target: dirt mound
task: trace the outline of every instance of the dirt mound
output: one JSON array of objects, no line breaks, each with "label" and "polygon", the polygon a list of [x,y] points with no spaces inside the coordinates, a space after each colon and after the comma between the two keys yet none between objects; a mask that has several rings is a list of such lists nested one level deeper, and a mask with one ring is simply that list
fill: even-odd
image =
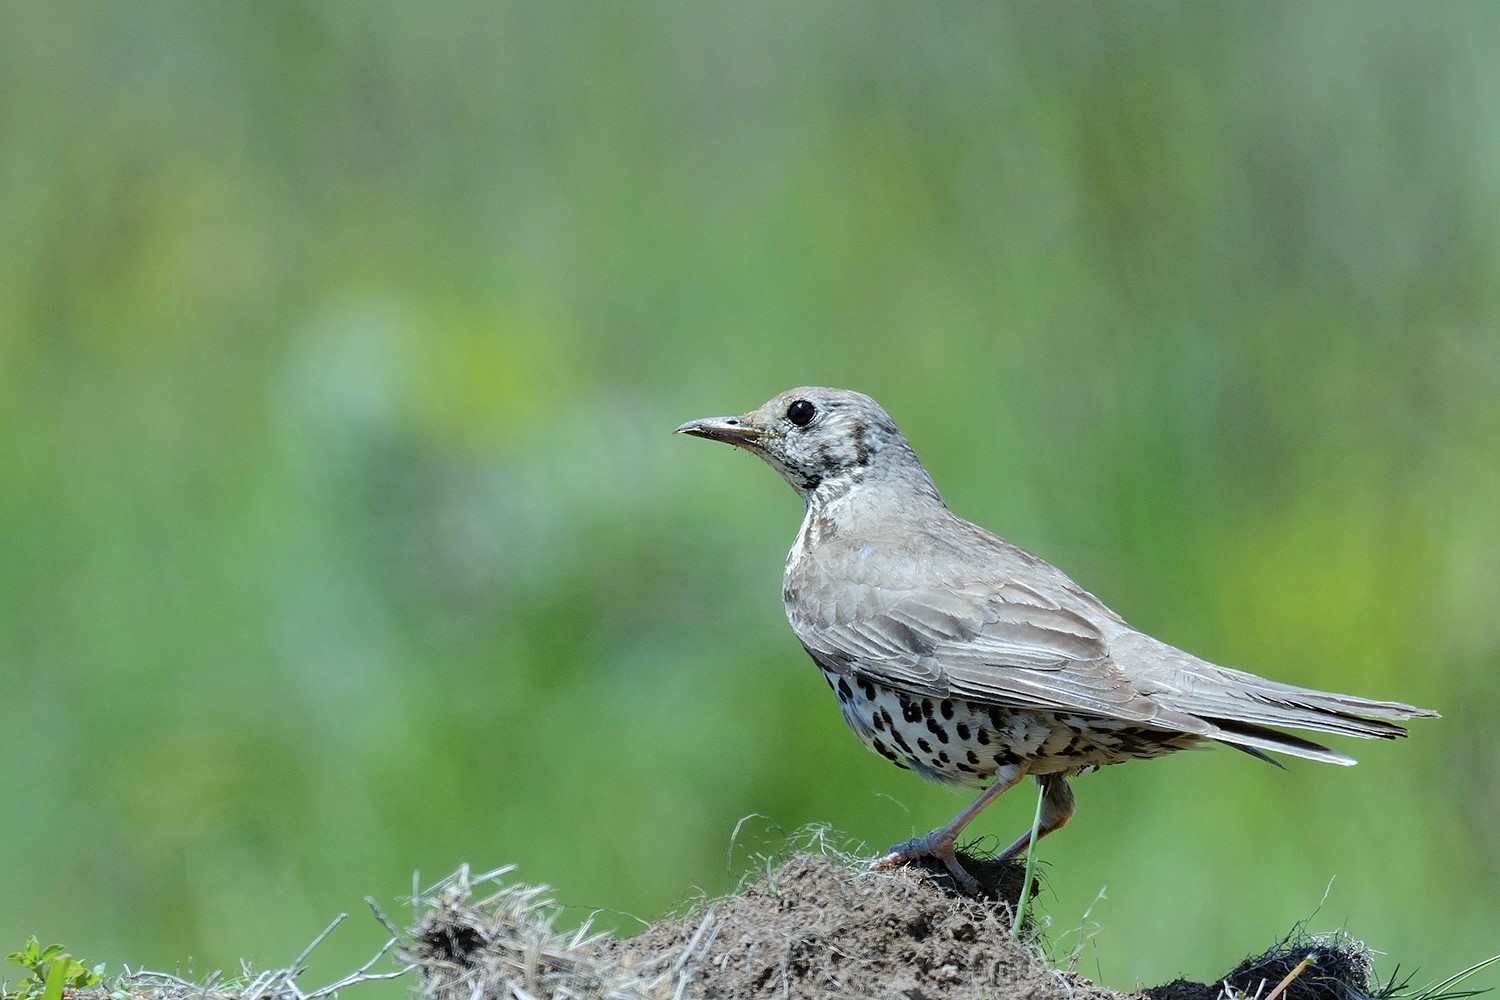
[{"label": "dirt mound", "polygon": [[[634,939],[555,929],[561,910],[544,887],[510,881],[511,867],[471,877],[467,867],[411,900],[416,927],[402,932],[375,910],[391,938],[367,964],[338,982],[311,991],[299,985],[307,956],[340,922],[330,925],[289,968],[233,979],[216,976],[195,984],[166,974],[137,971],[107,983],[66,992],[71,1000],[330,1000],[372,980],[416,977],[422,1000],[746,1000],[753,998],[890,998],[906,1000],[1144,1000],[1104,989],[1045,961],[1029,927],[1012,933],[1012,912],[1022,884],[1020,866],[972,860],[966,865],[988,890],[980,900],[957,893],[946,873],[913,868],[881,873],[835,853],[797,853],[733,895],[697,906],[692,913],[662,920]],[[1145,1000],[1214,1000],[1252,997],[1270,1000],[1392,1000],[1401,987],[1373,989],[1368,952],[1347,937],[1292,936],[1211,984],[1178,981],[1145,991]]]},{"label": "dirt mound", "polygon": [[[1045,962],[1027,928],[1012,936],[1012,908],[1020,893],[1020,866],[973,860],[968,865],[992,896],[981,900],[958,895],[946,875],[913,868],[878,873],[825,854],[799,853],[732,896],[705,904],[686,916],[662,920],[628,941],[579,931],[567,936],[551,930],[556,908],[538,888],[512,885],[479,902],[462,871],[428,906],[405,955],[416,965],[426,1000],[541,998],[702,998],[706,1000],[885,998],[905,1000],[1140,1000],[1102,988]],[[1145,992],[1153,1000],[1212,1000],[1224,996],[1278,997],[1284,1000],[1359,1000],[1370,995],[1368,958],[1360,946],[1341,938],[1287,940],[1211,985],[1180,981]]]},{"label": "dirt mound", "polygon": [[635,939],[607,942],[606,949],[628,965],[656,955],[681,954],[697,936],[697,954],[687,967],[689,995],[721,1000],[755,997],[881,997],[1016,998],[1089,1000],[1090,994],[1109,995],[1074,976],[1047,968],[1027,942],[1011,940],[1011,908],[1008,902],[956,898],[928,872],[906,869],[883,874],[854,871],[825,856],[797,855],[762,882],[748,886],[741,894],[715,903],[702,915],[656,925]]}]

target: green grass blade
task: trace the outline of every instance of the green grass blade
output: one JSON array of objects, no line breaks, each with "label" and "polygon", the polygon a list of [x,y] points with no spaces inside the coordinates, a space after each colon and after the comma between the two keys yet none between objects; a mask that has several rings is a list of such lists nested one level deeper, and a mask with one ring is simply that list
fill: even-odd
[{"label": "green grass blade", "polygon": [[1030,897],[1034,874],[1035,848],[1037,843],[1044,797],[1042,788],[1038,784],[1038,795],[1036,809],[1029,836],[1021,895],[1017,904],[1015,918],[1012,925],[1010,938],[1014,941],[1018,938]]}]

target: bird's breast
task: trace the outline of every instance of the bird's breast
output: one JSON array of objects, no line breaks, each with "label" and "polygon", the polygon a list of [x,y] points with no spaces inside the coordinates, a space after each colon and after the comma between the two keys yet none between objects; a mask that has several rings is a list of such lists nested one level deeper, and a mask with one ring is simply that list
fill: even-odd
[{"label": "bird's breast", "polygon": [[1087,717],[1069,713],[927,696],[876,683],[865,677],[832,673],[825,669],[823,674],[838,699],[845,722],[868,748],[895,764],[935,781],[977,786],[988,782],[1000,770],[1018,767],[1031,774],[1076,774],[1127,760],[1155,757],[1192,746],[1199,738],[1188,734],[1159,732],[1118,720]]}]

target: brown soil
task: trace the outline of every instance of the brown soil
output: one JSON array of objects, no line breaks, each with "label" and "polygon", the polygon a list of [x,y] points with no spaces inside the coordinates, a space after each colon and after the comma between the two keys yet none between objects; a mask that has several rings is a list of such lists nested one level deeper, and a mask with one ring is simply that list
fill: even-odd
[{"label": "brown soil", "polygon": [[[702,998],[706,1000],[751,1000],[755,998],[891,998],[901,1000],[1141,1000],[1140,996],[1114,993],[1044,961],[1028,928],[1013,940],[1011,908],[1020,891],[1020,866],[975,861],[970,867],[985,883],[992,898],[976,899],[958,895],[947,877],[916,868],[873,873],[842,858],[800,853],[732,896],[707,904],[690,915],[661,921],[628,941],[602,935],[582,941],[550,931],[555,908],[534,889],[511,886],[482,904],[473,904],[467,884],[430,903],[407,956],[418,966],[425,1000],[531,997],[580,998]],[[1370,995],[1370,967],[1364,949],[1344,937],[1289,939],[1210,985],[1179,981],[1144,992],[1152,1000],[1214,1000],[1222,996],[1267,997],[1311,952],[1317,961],[1303,965],[1279,995],[1284,1000],[1362,1000]]]},{"label": "brown soil", "polygon": [[[959,895],[946,873],[910,868],[884,873],[830,851],[822,837],[805,842],[825,853],[797,853],[734,895],[699,906],[688,915],[664,919],[632,939],[554,929],[561,910],[542,887],[509,881],[510,867],[472,877],[466,867],[414,901],[416,927],[403,933],[375,911],[393,937],[369,963],[341,981],[313,991],[297,985],[306,957],[337,924],[337,920],[289,968],[228,980],[216,975],[200,983],[142,970],[91,988],[67,991],[68,1000],[327,1000],[337,995],[355,995],[370,980],[416,977],[422,1000],[752,1000],[760,998],[890,998],[894,1000],[1227,1000],[1391,1000],[1396,990],[1374,988],[1367,951],[1343,935],[1316,938],[1296,933],[1211,984],[1178,981],[1134,995],[1114,994],[1044,960],[1031,927],[1012,936],[1012,908],[1021,891],[1020,866],[969,859],[965,864],[986,888],[984,899]],[[394,948],[395,968],[380,972]]]},{"label": "brown soil", "polygon": [[[1100,1000],[1115,996],[1069,973],[1045,966],[1028,942],[1011,940],[1011,906],[1007,901],[956,897],[929,872],[907,869],[884,873],[857,872],[825,856],[798,854],[765,881],[748,886],[740,895],[718,902],[703,914],[655,925],[635,939],[608,942],[606,948],[627,963],[655,955],[681,953],[707,917],[714,921],[712,940],[702,945],[689,980],[689,995],[719,1000],[759,997],[893,997],[905,1000],[990,998]],[[1004,867],[1011,899],[1019,897],[1019,867]]]}]

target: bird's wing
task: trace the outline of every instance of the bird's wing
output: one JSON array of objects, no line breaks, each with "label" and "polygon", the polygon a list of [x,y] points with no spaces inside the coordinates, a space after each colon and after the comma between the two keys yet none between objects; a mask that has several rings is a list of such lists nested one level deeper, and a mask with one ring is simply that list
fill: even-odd
[{"label": "bird's wing", "polygon": [[1052,566],[966,522],[954,521],[946,535],[929,531],[899,559],[880,559],[876,544],[833,541],[804,556],[804,562],[787,574],[787,614],[806,651],[826,670],[931,697],[956,697],[984,703],[1049,709],[1137,722],[1156,728],[1205,736],[1254,750],[1273,750],[1318,760],[1352,764],[1349,757],[1267,727],[1289,726],[1369,738],[1394,738],[1405,731],[1389,721],[1437,714],[1400,703],[1375,701],[1283,684],[1208,663],[1129,628],[1118,616]]},{"label": "bird's wing", "polygon": [[828,669],[936,697],[955,697],[995,704],[1046,708],[1159,724],[1165,728],[1194,730],[1205,727],[1196,720],[1177,719],[1140,693],[1110,659],[1103,632],[1083,614],[1049,600],[1027,586],[990,580],[957,586],[841,587],[826,600],[804,599],[788,604],[792,627],[812,656]]}]

